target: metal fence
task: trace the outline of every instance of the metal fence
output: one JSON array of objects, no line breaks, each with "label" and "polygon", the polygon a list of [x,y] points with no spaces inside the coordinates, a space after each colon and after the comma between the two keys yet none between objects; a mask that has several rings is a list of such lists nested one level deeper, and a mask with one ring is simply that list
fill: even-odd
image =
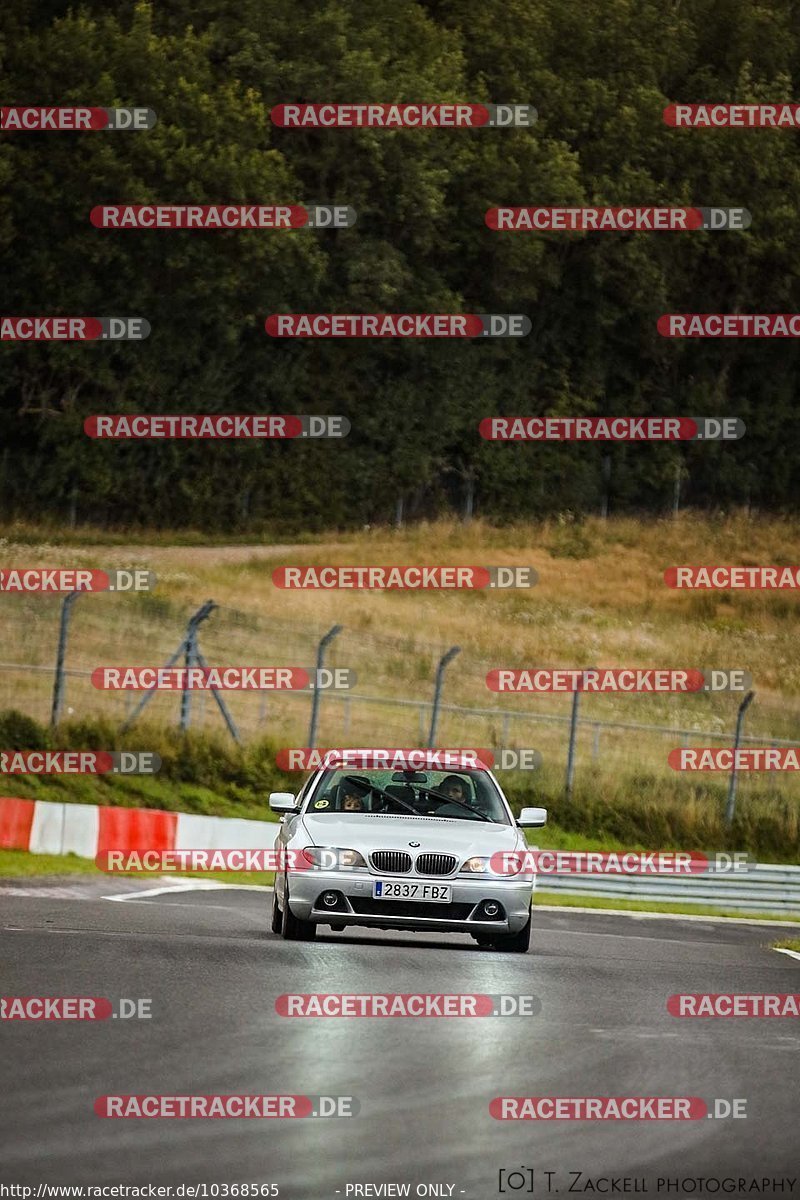
[{"label": "metal fence", "polygon": [[[234,729],[242,741],[263,736],[286,746],[309,744],[310,726],[317,745],[424,746],[434,737],[439,746],[534,748],[541,752],[545,771],[566,772],[569,735],[574,720],[574,771],[596,768],[607,774],[641,772],[643,776],[676,779],[667,762],[667,752],[677,746],[732,744],[740,696],[734,694],[612,697],[582,695],[579,713],[569,695],[495,695],[486,688],[485,673],[498,665],[464,649],[443,662],[454,647],[420,638],[397,638],[374,628],[349,628],[344,622],[326,645],[326,666],[354,668],[358,678],[352,691],[318,693],[315,712],[313,695],[306,692],[225,692],[224,699]],[[328,626],[293,620],[278,620],[224,606],[210,612],[188,641],[187,623],[193,612],[147,593],[122,596],[102,593],[79,597],[67,610],[69,620],[62,625],[63,597],[4,595],[4,653],[0,666],[0,708],[15,707],[43,721],[103,717],[120,726],[135,716],[141,693],[100,691],[91,685],[92,671],[99,665],[161,665],[189,650],[211,665],[315,666]],[[742,743],[797,747],[798,711],[783,698],[763,691],[748,713]],[[194,692],[189,707],[176,692],[154,692],[144,715],[157,723],[225,733],[225,724],[211,692]],[[800,798],[797,772],[771,772],[766,785],[780,798]],[[741,790],[764,787],[764,777],[740,775]],[[535,637],[532,633],[528,665],[535,664]],[[61,663],[61,687],[57,682],[57,662]]]}]

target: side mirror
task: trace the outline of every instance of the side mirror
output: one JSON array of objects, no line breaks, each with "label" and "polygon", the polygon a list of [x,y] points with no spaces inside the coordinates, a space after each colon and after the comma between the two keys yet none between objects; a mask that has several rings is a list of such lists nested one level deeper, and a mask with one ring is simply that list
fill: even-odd
[{"label": "side mirror", "polygon": [[540,827],[545,825],[547,821],[547,809],[539,807],[526,807],[521,810],[517,823],[518,827]]},{"label": "side mirror", "polygon": [[286,813],[295,811],[297,803],[296,797],[292,793],[284,792],[272,792],[269,796],[269,807],[271,811],[278,813]]}]

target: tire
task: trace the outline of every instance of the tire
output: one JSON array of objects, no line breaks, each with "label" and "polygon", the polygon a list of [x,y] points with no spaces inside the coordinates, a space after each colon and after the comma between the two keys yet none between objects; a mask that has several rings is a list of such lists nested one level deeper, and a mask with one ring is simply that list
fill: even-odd
[{"label": "tire", "polygon": [[309,922],[299,919],[292,914],[289,904],[288,882],[284,894],[284,906],[282,911],[281,934],[285,941],[313,941],[316,937],[316,926],[313,922]]},{"label": "tire", "polygon": [[273,890],[272,916],[271,919],[271,928],[273,933],[278,934],[282,933],[282,915],[277,900],[277,894]]},{"label": "tire", "polygon": [[493,938],[489,935],[485,934],[479,934],[473,933],[471,935],[479,947],[485,948],[488,947],[492,947],[494,944]]},{"label": "tire", "polygon": [[530,947],[531,929],[531,909],[529,911],[527,922],[518,933],[499,937],[494,942],[494,948],[500,951],[512,953],[527,953]]},{"label": "tire", "polygon": [[329,928],[334,932],[343,932],[346,928],[346,924],[336,924],[332,923]]}]

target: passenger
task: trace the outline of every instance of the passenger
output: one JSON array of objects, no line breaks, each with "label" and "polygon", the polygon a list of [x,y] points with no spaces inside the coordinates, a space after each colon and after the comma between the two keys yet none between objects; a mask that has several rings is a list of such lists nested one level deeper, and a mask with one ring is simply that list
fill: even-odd
[{"label": "passenger", "polygon": [[342,802],[342,811],[347,812],[365,812],[366,810],[364,799],[360,794],[351,788],[344,791]]}]

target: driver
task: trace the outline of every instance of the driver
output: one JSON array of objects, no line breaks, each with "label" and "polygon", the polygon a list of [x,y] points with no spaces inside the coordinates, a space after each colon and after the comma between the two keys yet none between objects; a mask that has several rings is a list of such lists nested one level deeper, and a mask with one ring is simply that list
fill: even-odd
[{"label": "driver", "polygon": [[444,779],[435,791],[446,796],[450,800],[464,804],[472,804],[472,798],[468,793],[464,782],[459,776],[451,774]]}]

